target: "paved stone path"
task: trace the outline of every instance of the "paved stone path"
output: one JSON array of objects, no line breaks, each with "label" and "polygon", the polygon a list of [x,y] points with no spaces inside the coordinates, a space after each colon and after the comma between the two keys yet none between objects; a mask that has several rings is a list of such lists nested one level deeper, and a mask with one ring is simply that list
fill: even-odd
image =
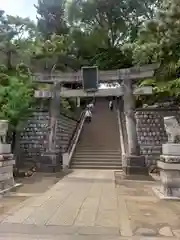
[{"label": "paved stone path", "polygon": [[49,190],[42,195],[29,198],[8,212],[4,215],[0,216],[0,239],[27,240],[35,240],[49,239],[54,240],[58,239],[65,240],[91,240],[89,239],[98,240],[105,239],[114,240],[159,240],[180,238],[180,205],[176,202],[166,202],[158,200],[154,195],[151,189],[153,184],[151,181],[131,181],[123,180],[115,184],[115,171],[81,170],[75,170],[60,181]]}]

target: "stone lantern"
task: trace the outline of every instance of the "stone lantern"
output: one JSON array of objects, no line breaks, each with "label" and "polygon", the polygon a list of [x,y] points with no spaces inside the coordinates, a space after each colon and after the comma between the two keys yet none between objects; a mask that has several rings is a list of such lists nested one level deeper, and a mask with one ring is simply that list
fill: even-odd
[{"label": "stone lantern", "polygon": [[160,186],[154,188],[156,195],[162,199],[175,199],[180,200],[180,128],[179,124],[174,116],[170,116],[172,117],[164,117],[164,123],[165,127],[168,137],[168,141],[167,143],[162,145],[162,156],[161,154],[160,159],[157,163],[157,165],[160,169]]}]

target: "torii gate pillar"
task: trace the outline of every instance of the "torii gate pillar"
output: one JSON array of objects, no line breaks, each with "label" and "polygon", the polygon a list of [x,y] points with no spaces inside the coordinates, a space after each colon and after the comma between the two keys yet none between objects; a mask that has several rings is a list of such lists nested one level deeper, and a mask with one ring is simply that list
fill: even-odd
[{"label": "torii gate pillar", "polygon": [[145,158],[144,156],[140,155],[140,148],[138,143],[136,127],[136,121],[134,113],[135,113],[135,97],[133,94],[132,83],[131,79],[126,79],[124,82],[124,107],[126,124],[128,143],[128,147],[123,164],[123,168],[124,172],[128,175],[133,174],[141,174],[145,175],[148,174],[148,169],[146,165]]}]

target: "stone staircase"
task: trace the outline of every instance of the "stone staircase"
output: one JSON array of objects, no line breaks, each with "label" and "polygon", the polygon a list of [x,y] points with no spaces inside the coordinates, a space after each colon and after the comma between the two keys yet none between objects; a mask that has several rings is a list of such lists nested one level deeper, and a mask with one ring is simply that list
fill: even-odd
[{"label": "stone staircase", "polygon": [[107,169],[121,169],[121,158],[120,143],[118,123],[116,110],[110,112],[108,108],[108,101],[105,99],[98,99],[96,103],[95,107],[93,111],[93,116],[91,124],[85,123],[81,135],[71,162],[71,168]]}]

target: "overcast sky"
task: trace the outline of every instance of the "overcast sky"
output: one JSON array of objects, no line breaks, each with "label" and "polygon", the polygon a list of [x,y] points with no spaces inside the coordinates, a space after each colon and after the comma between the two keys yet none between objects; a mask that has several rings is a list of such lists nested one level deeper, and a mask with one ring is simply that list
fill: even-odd
[{"label": "overcast sky", "polygon": [[34,8],[34,4],[36,4],[38,0],[0,0],[0,9],[4,10],[7,14],[14,15],[18,15],[22,17],[30,17],[32,20],[36,20],[36,9]]}]

